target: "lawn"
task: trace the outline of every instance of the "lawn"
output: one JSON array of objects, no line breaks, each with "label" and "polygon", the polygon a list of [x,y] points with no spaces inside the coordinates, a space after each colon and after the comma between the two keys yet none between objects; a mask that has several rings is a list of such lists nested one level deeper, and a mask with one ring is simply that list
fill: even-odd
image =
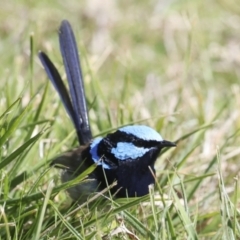
[{"label": "lawn", "polygon": [[[34,1],[20,0],[2,2],[0,10],[0,168],[0,239],[183,239],[240,239],[239,185],[240,125],[240,7],[236,0],[197,1],[135,1],[90,0],[86,1]],[[66,80],[58,42],[58,29],[62,19],[68,19],[75,33],[80,54],[92,130],[95,137],[104,135],[128,124],[142,124],[150,126],[160,133],[163,138],[177,143],[177,147],[163,152],[156,163],[157,184],[154,189],[150,189],[150,194],[140,198],[118,199],[106,197],[104,202],[91,197],[83,206],[72,203],[65,190],[85,178],[86,172],[67,184],[60,183],[60,171],[49,166],[51,159],[63,152],[78,145],[77,138],[72,124],[56,92],[50,83],[37,55],[39,50],[46,52],[51,58],[59,70],[64,80]]]}]

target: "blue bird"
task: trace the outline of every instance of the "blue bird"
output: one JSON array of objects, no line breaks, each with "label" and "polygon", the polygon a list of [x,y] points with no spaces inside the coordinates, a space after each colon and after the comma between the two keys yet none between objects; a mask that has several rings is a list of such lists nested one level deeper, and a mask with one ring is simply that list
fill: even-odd
[{"label": "blue bird", "polygon": [[39,57],[48,76],[58,93],[69,116],[74,124],[80,145],[78,148],[67,152],[54,159],[51,164],[58,167],[63,165],[62,182],[68,181],[76,177],[92,165],[96,163],[96,168],[88,176],[87,180],[67,190],[70,196],[75,201],[85,202],[91,193],[100,191],[104,189],[115,181],[118,183],[111,189],[111,193],[118,197],[129,197],[142,196],[148,194],[148,186],[155,183],[154,173],[155,173],[154,165],[163,147],[173,147],[177,145],[172,142],[164,140],[159,133],[147,126],[141,125],[126,126],[118,129],[117,131],[102,138],[93,139],[89,121],[82,74],[76,41],[71,26],[67,20],[63,20],[59,30],[59,34],[60,48],[67,77],[70,91],[70,97],[57,69],[48,57],[44,52],[39,52]]}]

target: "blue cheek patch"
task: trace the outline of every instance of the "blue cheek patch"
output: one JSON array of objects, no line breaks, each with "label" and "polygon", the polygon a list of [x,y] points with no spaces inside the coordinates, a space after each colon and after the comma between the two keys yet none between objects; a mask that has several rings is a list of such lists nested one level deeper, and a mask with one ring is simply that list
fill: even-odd
[{"label": "blue cheek patch", "polygon": [[98,165],[103,165],[101,166],[105,169],[110,169],[110,168],[107,164],[100,160],[102,159],[99,157],[97,152],[98,148],[98,144],[101,142],[102,138],[99,137],[99,138],[94,139],[94,140],[90,146],[90,153],[94,162]]},{"label": "blue cheek patch", "polygon": [[163,141],[163,139],[160,134],[151,128],[147,126],[141,125],[134,125],[132,126],[127,126],[119,129],[119,131],[125,132],[125,133],[134,135],[140,139],[148,141]]},{"label": "blue cheek patch", "polygon": [[130,143],[123,142],[119,142],[118,144],[117,142],[117,147],[111,149],[111,152],[115,157],[116,158],[120,160],[135,159],[141,157],[150,150],[149,148],[137,147],[134,144]]}]

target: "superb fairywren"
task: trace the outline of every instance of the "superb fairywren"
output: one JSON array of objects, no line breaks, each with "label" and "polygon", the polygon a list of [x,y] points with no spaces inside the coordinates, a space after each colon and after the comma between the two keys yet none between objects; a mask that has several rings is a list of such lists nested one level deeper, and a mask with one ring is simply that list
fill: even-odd
[{"label": "superb fairywren", "polygon": [[39,51],[39,57],[49,78],[57,91],[63,103],[65,108],[75,127],[80,145],[78,148],[65,153],[53,160],[52,165],[63,165],[62,181],[65,182],[74,178],[80,174],[93,164],[98,165],[88,177],[89,181],[85,181],[69,189],[68,192],[73,200],[84,201],[92,193],[102,190],[117,180],[117,185],[110,191],[118,197],[127,197],[142,196],[148,194],[148,186],[155,183],[154,172],[154,164],[162,148],[177,146],[172,142],[164,140],[161,135],[151,128],[143,125],[126,126],[119,129],[115,132],[101,138],[92,139],[92,134],[89,122],[82,75],[75,38],[70,25],[68,21],[64,20],[61,24],[59,31],[60,48],[67,76],[70,92],[70,97],[57,69],[45,53]]}]

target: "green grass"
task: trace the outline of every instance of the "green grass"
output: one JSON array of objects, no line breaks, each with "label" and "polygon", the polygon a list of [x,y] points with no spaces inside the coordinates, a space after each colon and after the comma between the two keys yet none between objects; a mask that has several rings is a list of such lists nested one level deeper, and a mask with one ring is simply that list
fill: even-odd
[{"label": "green grass", "polygon": [[[0,16],[0,80],[0,239],[183,239],[240,239],[239,191],[240,101],[240,6],[235,0],[203,1],[152,1],[82,1],[22,1],[8,2],[1,3]],[[164,138],[178,143],[177,147],[163,153],[156,163],[157,177],[157,186],[148,196],[132,199],[112,199],[92,198],[82,206],[72,205],[65,191],[69,187],[84,179],[86,172],[77,179],[65,184],[60,183],[58,170],[49,167],[49,161],[60,153],[77,146],[77,139],[72,125],[55,91],[49,82],[37,56],[39,49],[47,52],[65,79],[64,71],[59,49],[57,31],[62,19],[68,19],[72,24],[80,51],[91,124],[94,136],[103,135],[123,125],[139,122],[150,126],[159,131]]]}]

